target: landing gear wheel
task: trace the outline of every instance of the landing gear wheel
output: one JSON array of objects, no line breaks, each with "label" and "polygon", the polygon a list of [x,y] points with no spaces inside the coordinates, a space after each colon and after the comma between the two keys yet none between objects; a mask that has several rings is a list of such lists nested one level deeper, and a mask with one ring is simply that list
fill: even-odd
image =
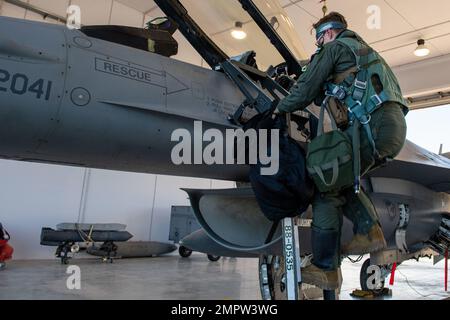
[{"label": "landing gear wheel", "polygon": [[61,260],[61,264],[66,265],[68,264],[70,258],[69,253],[72,253],[71,248],[76,245],[75,244],[74,242],[64,242],[57,247],[55,254],[55,256]]},{"label": "landing gear wheel", "polygon": [[187,258],[191,256],[192,252],[193,251],[183,246],[180,246],[178,251],[180,256],[184,258]]},{"label": "landing gear wheel", "polygon": [[[366,259],[361,268],[360,273],[360,283],[361,289],[364,291],[368,291],[376,293],[374,294],[379,294],[384,290],[385,282],[385,277],[383,274],[383,267],[379,266],[381,270],[380,281],[376,287],[374,288],[369,288],[369,284],[368,283],[369,277],[373,276],[374,272],[368,273],[368,269],[371,265],[369,257],[368,259]],[[375,281],[377,279],[373,279],[372,283],[372,287],[376,285]]]},{"label": "landing gear wheel", "polygon": [[61,262],[63,265],[67,265],[69,261],[70,258],[68,254],[69,252],[69,251],[68,247],[65,247],[62,249]]},{"label": "landing gear wheel", "polygon": [[[280,256],[260,256],[259,261],[259,279],[261,294],[263,300],[287,300],[286,287],[284,257]],[[303,297],[301,290],[301,286],[299,286],[299,297]]]},{"label": "landing gear wheel", "polygon": [[222,256],[216,256],[208,254],[207,257],[209,261],[214,262],[218,261],[221,257]]},{"label": "landing gear wheel", "polygon": [[0,262],[0,270],[1,270],[6,268],[6,264],[2,262]]},{"label": "landing gear wheel", "polygon": [[102,257],[102,262],[105,263],[110,262],[108,263],[113,263],[113,258],[111,257],[109,257],[105,256],[107,257]]}]

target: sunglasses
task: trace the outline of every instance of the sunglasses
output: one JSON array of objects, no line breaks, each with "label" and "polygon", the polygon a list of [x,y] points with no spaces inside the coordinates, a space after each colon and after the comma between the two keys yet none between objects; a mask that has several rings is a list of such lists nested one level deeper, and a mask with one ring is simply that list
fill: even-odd
[{"label": "sunglasses", "polygon": [[323,32],[319,34],[316,37],[316,46],[319,47],[323,46],[323,42],[325,34],[325,32]]}]

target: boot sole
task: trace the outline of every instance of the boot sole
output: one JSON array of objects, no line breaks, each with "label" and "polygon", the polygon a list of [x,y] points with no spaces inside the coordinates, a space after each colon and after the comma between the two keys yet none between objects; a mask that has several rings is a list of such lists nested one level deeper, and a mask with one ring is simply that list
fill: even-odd
[{"label": "boot sole", "polygon": [[326,286],[323,282],[315,281],[306,281],[305,279],[304,283],[307,284],[315,286],[321,289],[322,290],[326,290],[330,291],[332,290],[336,290],[340,287],[338,285],[334,286]]},{"label": "boot sole", "polygon": [[379,251],[386,248],[387,246],[386,242],[382,242],[384,243],[379,243],[371,245],[371,246],[364,250],[358,250],[360,251],[354,250],[343,250],[342,254],[353,255],[361,255]]},{"label": "boot sole", "polygon": [[311,285],[313,285],[323,290],[335,290],[339,289],[342,282],[342,278],[340,275],[340,281],[337,282],[339,283],[330,283],[330,282],[326,280],[320,279],[317,277],[305,275],[302,275],[302,282]]}]

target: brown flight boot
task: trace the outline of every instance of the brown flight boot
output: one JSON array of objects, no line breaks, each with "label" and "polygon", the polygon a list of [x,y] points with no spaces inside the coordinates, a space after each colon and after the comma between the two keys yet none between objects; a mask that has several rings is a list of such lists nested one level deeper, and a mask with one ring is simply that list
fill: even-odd
[{"label": "brown flight boot", "polygon": [[360,255],[369,253],[381,250],[387,246],[382,230],[379,224],[374,224],[367,235],[358,234],[354,235],[354,236],[350,243],[347,244],[342,247],[342,253],[350,255]]},{"label": "brown flight boot", "polygon": [[341,287],[342,281],[342,275],[340,267],[336,270],[330,271],[326,271],[319,268],[313,264],[306,267],[301,269],[301,274],[302,282],[319,287],[323,290],[335,290]]}]

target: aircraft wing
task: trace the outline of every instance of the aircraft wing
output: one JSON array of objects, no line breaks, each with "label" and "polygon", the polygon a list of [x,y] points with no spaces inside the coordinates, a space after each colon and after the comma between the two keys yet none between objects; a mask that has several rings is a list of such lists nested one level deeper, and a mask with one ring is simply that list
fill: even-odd
[{"label": "aircraft wing", "polygon": [[412,181],[423,185],[435,191],[450,193],[450,159],[444,156],[435,154],[409,141],[407,141],[401,152],[393,162],[370,173],[369,177],[385,177],[402,179]]}]

